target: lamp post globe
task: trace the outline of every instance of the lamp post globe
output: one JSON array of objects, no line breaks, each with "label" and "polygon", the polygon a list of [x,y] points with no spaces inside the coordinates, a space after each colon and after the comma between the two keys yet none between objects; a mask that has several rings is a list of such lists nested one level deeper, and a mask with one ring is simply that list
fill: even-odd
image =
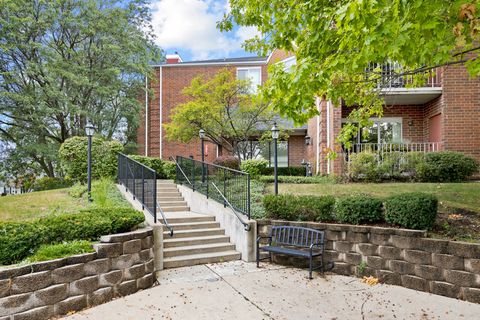
[{"label": "lamp post globe", "polygon": [[278,193],[278,166],[278,154],[277,141],[279,137],[279,130],[276,124],[275,122],[271,130],[273,142],[274,144],[274,192],[276,196]]},{"label": "lamp post globe", "polygon": [[88,140],[87,163],[87,187],[88,201],[90,202],[92,201],[91,194],[91,165],[92,159],[91,155],[92,143],[92,137],[94,133],[95,130],[92,124],[88,123],[85,127],[85,132],[87,136]]}]

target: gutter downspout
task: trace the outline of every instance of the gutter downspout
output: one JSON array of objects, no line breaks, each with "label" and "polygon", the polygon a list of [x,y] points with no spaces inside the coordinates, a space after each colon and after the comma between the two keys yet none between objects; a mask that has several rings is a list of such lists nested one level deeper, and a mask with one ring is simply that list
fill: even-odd
[{"label": "gutter downspout", "polygon": [[148,77],[149,76],[145,75],[145,146],[144,155],[147,156],[148,156],[148,139],[149,119],[148,100]]},{"label": "gutter downspout", "polygon": [[159,103],[160,113],[159,118],[160,123],[159,150],[159,158],[163,160],[163,70],[161,65],[159,68]]},{"label": "gutter downspout", "polygon": [[[329,99],[327,102],[327,148],[329,149],[331,148],[331,144],[330,142],[331,138],[330,135],[330,113],[331,103]],[[327,161],[327,174],[330,174],[330,168],[331,162],[329,158]]]},{"label": "gutter downspout", "polygon": [[317,115],[316,128],[316,174],[318,175],[320,171],[320,161],[319,157],[320,147],[319,148],[320,142],[320,118],[322,110],[321,109],[321,101],[319,97],[316,97],[316,104],[319,115]]}]

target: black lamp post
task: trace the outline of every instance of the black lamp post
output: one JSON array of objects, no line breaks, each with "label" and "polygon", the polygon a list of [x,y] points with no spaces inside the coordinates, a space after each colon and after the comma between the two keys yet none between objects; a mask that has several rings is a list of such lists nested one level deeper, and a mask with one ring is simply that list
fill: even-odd
[{"label": "black lamp post", "polygon": [[275,122],[271,130],[272,134],[272,138],[274,143],[274,191],[275,195],[278,195],[278,176],[277,172],[278,164],[277,142],[277,141],[279,137],[279,130],[276,125],[276,123]]},{"label": "black lamp post", "polygon": [[202,184],[205,180],[204,167],[205,155],[204,151],[204,147],[205,131],[202,129],[199,130],[199,135],[201,142],[201,151],[202,169]]},{"label": "black lamp post", "polygon": [[85,128],[85,131],[88,138],[88,154],[87,181],[87,187],[88,201],[90,202],[92,201],[91,194],[91,155],[92,141],[92,137],[94,133],[94,129],[93,125],[89,124],[87,124]]}]

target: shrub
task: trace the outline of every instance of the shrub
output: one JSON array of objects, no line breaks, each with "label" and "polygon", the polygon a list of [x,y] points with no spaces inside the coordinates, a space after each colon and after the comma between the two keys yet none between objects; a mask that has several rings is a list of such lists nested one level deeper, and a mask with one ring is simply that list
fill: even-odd
[{"label": "shrub", "polygon": [[85,184],[77,183],[68,189],[68,193],[71,197],[76,198],[81,198],[87,191],[87,187]]},{"label": "shrub", "polygon": [[176,179],[176,166],[175,162],[171,161],[164,161],[163,166],[163,174],[162,178],[169,179]]},{"label": "shrub", "polygon": [[263,205],[263,201],[264,195],[265,184],[257,180],[252,179],[250,183],[251,199],[251,217],[254,219],[260,219],[265,218],[265,209]]},{"label": "shrub", "polygon": [[405,193],[392,196],[386,199],[385,206],[385,220],[390,223],[399,225],[405,228],[414,229],[430,229],[434,223],[437,215],[438,205],[438,201],[436,197],[432,195],[419,193]]},{"label": "shrub", "polygon": [[42,245],[35,253],[34,255],[27,258],[24,262],[29,263],[35,262],[46,261],[79,254],[94,252],[92,245],[89,241],[81,240],[74,240],[76,241],[66,242],[59,244]]},{"label": "shrub", "polygon": [[250,160],[245,160],[241,162],[240,169],[245,172],[249,173],[251,177],[256,177],[260,175],[267,166],[268,165],[268,161],[267,160],[259,159],[248,159]]},{"label": "shrub", "polygon": [[240,161],[237,157],[233,156],[222,156],[216,158],[213,163],[217,165],[233,169],[238,170],[240,169]]},{"label": "shrub", "polygon": [[18,262],[22,260],[29,255],[42,244],[52,244],[78,240],[96,240],[102,235],[113,233],[126,232],[131,230],[144,220],[144,214],[131,208],[104,208],[92,207],[77,213],[50,215],[31,222],[10,222],[0,223],[0,264],[10,264]]},{"label": "shrub", "polygon": [[293,221],[297,220],[304,221],[332,221],[333,217],[332,213],[335,202],[334,198],[331,196],[295,196],[286,194],[288,195],[266,195],[264,198],[264,205],[267,218],[280,219]]},{"label": "shrub", "polygon": [[32,222],[0,222],[0,265],[7,265],[19,262],[25,257],[32,253],[40,244],[42,239],[43,231],[41,227]]},{"label": "shrub", "polygon": [[[60,147],[59,154],[61,165],[68,177],[77,182],[85,182],[87,179],[87,137],[73,137],[66,140]],[[116,176],[117,166],[117,153],[122,151],[123,147],[119,141],[106,141],[100,138],[92,138],[92,178],[96,179],[104,177],[112,177]]]},{"label": "shrub", "polygon": [[162,159],[153,157],[149,157],[137,155],[128,155],[128,157],[152,169],[156,171],[157,175],[159,178],[164,175],[163,166],[164,166],[164,162]]},{"label": "shrub", "polygon": [[350,162],[348,168],[348,174],[350,179],[357,180],[363,180],[375,182],[381,180],[381,172],[377,169],[378,163],[377,154],[370,152],[361,152],[359,153],[354,153],[350,155]]},{"label": "shrub", "polygon": [[458,182],[466,180],[470,176],[479,171],[479,165],[476,160],[459,152],[444,151],[442,152],[437,152],[427,153],[425,156],[425,163],[421,163],[416,167],[417,175],[417,179],[424,182]]},{"label": "shrub", "polygon": [[381,221],[383,219],[382,210],[382,201],[376,198],[365,195],[354,195],[337,199],[334,210],[336,219],[341,222],[353,224],[358,224]]},{"label": "shrub", "polygon": [[[330,176],[313,176],[309,177],[293,176],[278,176],[278,182],[281,183],[303,184],[336,183],[336,177]],[[274,176],[259,176],[258,180],[264,183],[274,183]]]},{"label": "shrub", "polygon": [[[283,167],[277,168],[277,174],[283,176],[294,176],[305,177],[306,173],[306,168],[303,166],[291,166],[287,167]],[[262,170],[261,174],[264,175],[273,175],[274,173],[274,168],[272,167],[266,167]]]},{"label": "shrub", "polygon": [[64,188],[68,187],[72,185],[72,181],[73,180],[54,177],[44,177],[36,179],[33,185],[33,190],[36,191],[40,191],[57,189]]}]

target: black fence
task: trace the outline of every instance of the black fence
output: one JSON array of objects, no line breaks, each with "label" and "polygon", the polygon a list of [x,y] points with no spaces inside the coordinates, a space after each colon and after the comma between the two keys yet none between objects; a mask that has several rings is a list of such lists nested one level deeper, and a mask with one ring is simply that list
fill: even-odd
[{"label": "black fence", "polygon": [[143,209],[147,209],[153,217],[155,222],[157,221],[157,199],[156,197],[157,193],[156,172],[152,169],[134,160],[123,154],[118,154],[118,171],[117,175],[119,183],[125,186],[126,190],[132,194],[134,198],[141,202]]},{"label": "black fence", "polygon": [[226,206],[229,204],[237,211],[245,215],[250,219],[250,178],[247,173],[213,164],[203,162],[188,158],[177,156],[176,160],[177,164],[177,174],[176,179],[177,183],[185,185],[207,196]]}]

